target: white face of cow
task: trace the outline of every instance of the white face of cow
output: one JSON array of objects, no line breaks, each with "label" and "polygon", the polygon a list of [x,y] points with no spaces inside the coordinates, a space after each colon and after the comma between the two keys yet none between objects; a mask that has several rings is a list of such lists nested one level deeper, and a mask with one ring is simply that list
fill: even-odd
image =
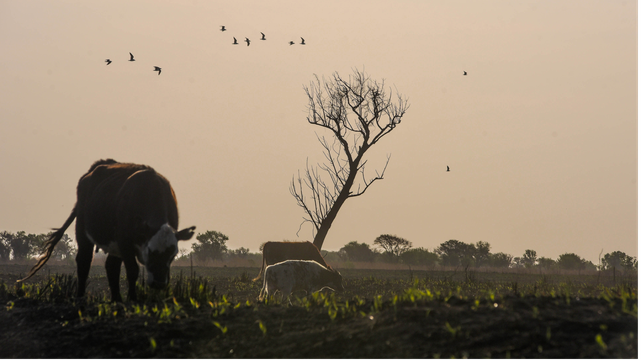
[{"label": "white face of cow", "polygon": [[169,271],[171,263],[178,252],[178,242],[175,231],[169,224],[164,224],[154,236],[144,245],[140,249],[140,255],[139,259],[145,266],[148,271],[148,285],[155,288],[160,288],[166,286],[169,280]]}]

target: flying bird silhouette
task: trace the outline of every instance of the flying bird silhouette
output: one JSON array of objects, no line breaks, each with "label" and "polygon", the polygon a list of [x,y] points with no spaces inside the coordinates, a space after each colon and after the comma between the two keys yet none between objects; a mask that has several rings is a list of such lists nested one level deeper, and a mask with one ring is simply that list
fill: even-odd
[{"label": "flying bird silhouette", "polygon": [[129,55],[130,53],[130,60],[128,61],[135,61],[134,56],[130,51]]},{"label": "flying bird silhouette", "polygon": [[233,38],[234,40],[233,44],[236,45],[238,44],[237,40],[234,36]]},{"label": "flying bird silhouette", "polygon": [[305,45],[305,42],[304,38],[301,37],[301,45]]},{"label": "flying bird silhouette", "polygon": [[245,41],[247,44],[248,47],[250,45],[250,41],[246,36]]},{"label": "flying bird silhouette", "polygon": [[161,73],[161,68],[157,66],[154,66],[154,70],[152,71],[158,71],[158,75],[162,74]]},{"label": "flying bird silhouette", "polygon": [[227,30],[224,25],[222,26],[221,27],[220,31],[226,31]]},{"label": "flying bird silhouette", "polygon": [[107,65],[111,64],[112,61],[109,59],[107,59],[105,60],[106,64]]},{"label": "flying bird silhouette", "polygon": [[447,168],[447,172],[451,171],[450,170],[448,165]]},{"label": "flying bird silhouette", "polygon": [[465,72],[464,70],[463,75],[466,76],[467,74],[466,70]]},{"label": "flying bird silhouette", "polygon": [[261,32],[262,38],[259,40],[266,40],[265,35],[265,34]]},{"label": "flying bird silhouette", "polygon": [[290,45],[294,45],[295,44],[294,41],[290,41],[289,44]]}]

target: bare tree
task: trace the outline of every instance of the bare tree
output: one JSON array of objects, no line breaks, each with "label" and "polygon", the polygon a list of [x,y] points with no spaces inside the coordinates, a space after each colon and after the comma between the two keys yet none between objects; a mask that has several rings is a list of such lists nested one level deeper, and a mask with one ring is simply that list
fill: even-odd
[{"label": "bare tree", "polygon": [[341,207],[348,198],[360,196],[376,181],[382,180],[390,158],[389,154],[381,172],[375,170],[375,176],[367,177],[365,173],[365,165],[367,161],[364,157],[367,151],[386,135],[396,128],[409,106],[407,100],[397,92],[394,97],[385,87],[385,81],[378,82],[373,80],[362,71],[354,70],[352,75],[346,80],[336,73],[328,80],[315,76],[309,87],[303,87],[309,99],[309,113],[307,117],[308,122],[330,132],[330,141],[323,135],[316,135],[324,150],[325,163],[311,166],[306,162],[305,174],[298,173],[298,177],[291,182],[290,191],[305,214],[303,223],[312,222],[316,233],[313,244],[320,250],[327,234]]}]

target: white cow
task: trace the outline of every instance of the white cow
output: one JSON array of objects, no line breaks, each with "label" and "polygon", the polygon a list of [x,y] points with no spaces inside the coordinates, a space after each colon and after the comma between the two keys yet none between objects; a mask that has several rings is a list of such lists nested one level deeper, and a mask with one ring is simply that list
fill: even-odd
[{"label": "white cow", "polygon": [[293,291],[304,290],[309,294],[320,290],[326,286],[336,291],[343,291],[342,278],[339,272],[326,268],[315,261],[307,260],[287,260],[266,267],[264,275],[264,281],[263,286],[259,295],[259,301],[261,301],[267,296],[274,296],[276,291],[280,291],[282,296],[289,297]]}]

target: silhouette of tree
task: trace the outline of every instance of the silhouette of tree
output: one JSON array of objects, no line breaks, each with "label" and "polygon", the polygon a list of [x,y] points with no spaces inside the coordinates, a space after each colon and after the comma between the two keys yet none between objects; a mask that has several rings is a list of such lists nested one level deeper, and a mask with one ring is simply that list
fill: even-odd
[{"label": "silhouette of tree", "polygon": [[438,255],[425,249],[420,247],[420,248],[409,249],[401,253],[400,257],[403,263],[410,265],[417,265],[432,266],[438,263],[439,259]]},{"label": "silhouette of tree", "polygon": [[544,269],[550,269],[557,265],[556,261],[550,258],[544,257],[540,257],[538,260],[538,266]]},{"label": "silhouette of tree", "polygon": [[512,262],[513,258],[513,256],[505,253],[497,253],[493,254],[490,254],[489,259],[489,266],[496,268],[509,268]]},{"label": "silhouette of tree", "polygon": [[23,231],[20,231],[14,234],[5,232],[5,236],[7,237],[8,243],[11,249],[12,257],[15,260],[19,260],[26,259],[36,251],[37,247],[37,235],[31,234],[27,234]]},{"label": "silhouette of tree", "polygon": [[359,244],[357,241],[352,241],[347,244],[339,250],[340,253],[344,253],[348,260],[352,261],[367,262],[373,262],[375,254],[372,250],[368,244],[364,243]]},{"label": "silhouette of tree", "polygon": [[392,260],[398,258],[403,252],[407,250],[412,246],[411,242],[405,239],[392,235],[385,234],[381,235],[374,240],[374,244],[382,248],[385,254]]},{"label": "silhouette of tree", "polygon": [[[54,249],[51,256],[51,259],[59,260],[61,261],[68,260],[72,260],[74,256],[75,252],[75,247],[74,242],[67,234],[63,234],[63,236]],[[36,255],[41,253],[45,243],[51,236],[53,232],[49,232],[51,233],[36,235],[33,239],[33,254]]]},{"label": "silhouette of tree", "polygon": [[525,267],[529,268],[535,265],[535,263],[537,259],[537,255],[535,250],[526,250],[522,258],[522,263],[523,263]]},{"label": "silhouette of tree", "polygon": [[634,265],[633,257],[629,256],[621,251],[614,251],[607,254],[602,258],[602,264],[606,270],[612,269],[614,270],[633,269]]},{"label": "silhouette of tree", "polygon": [[320,251],[329,230],[339,211],[347,199],[362,195],[376,180],[382,180],[390,158],[389,156],[381,172],[375,171],[375,176],[365,176],[366,152],[399,125],[409,106],[407,100],[397,93],[394,100],[391,94],[386,90],[384,81],[376,82],[363,72],[354,70],[352,75],[346,80],[337,73],[333,74],[331,79],[322,81],[315,75],[316,81],[311,82],[310,86],[304,88],[309,100],[307,122],[330,132],[330,141],[323,135],[316,135],[323,148],[326,162],[312,167],[306,161],[306,169],[303,175],[299,172],[297,178],[293,178],[289,190],[305,213],[303,222],[313,223],[314,244]]},{"label": "silhouette of tree", "polygon": [[477,267],[488,265],[490,256],[490,250],[491,246],[488,242],[478,241],[474,246],[475,250],[473,253],[474,264],[476,268]]},{"label": "silhouette of tree", "polygon": [[225,235],[216,231],[208,231],[202,234],[198,234],[196,238],[198,242],[191,245],[197,259],[202,262],[205,262],[209,260],[216,260],[222,258],[223,254],[227,252],[226,242],[230,239]]},{"label": "silhouette of tree", "polygon": [[578,270],[579,273],[585,266],[586,261],[577,255],[573,253],[567,253],[560,255],[557,261],[558,266],[562,269],[571,270]]},{"label": "silhouette of tree", "polygon": [[5,231],[4,231],[0,233],[0,261],[7,261],[10,259],[11,251],[11,245],[9,241],[9,238],[11,234]]},{"label": "silhouette of tree", "polygon": [[476,249],[475,245],[462,242],[457,240],[451,239],[441,244],[435,251],[435,252],[441,256],[442,265],[449,266],[471,266],[474,262],[474,254],[476,253]]}]

